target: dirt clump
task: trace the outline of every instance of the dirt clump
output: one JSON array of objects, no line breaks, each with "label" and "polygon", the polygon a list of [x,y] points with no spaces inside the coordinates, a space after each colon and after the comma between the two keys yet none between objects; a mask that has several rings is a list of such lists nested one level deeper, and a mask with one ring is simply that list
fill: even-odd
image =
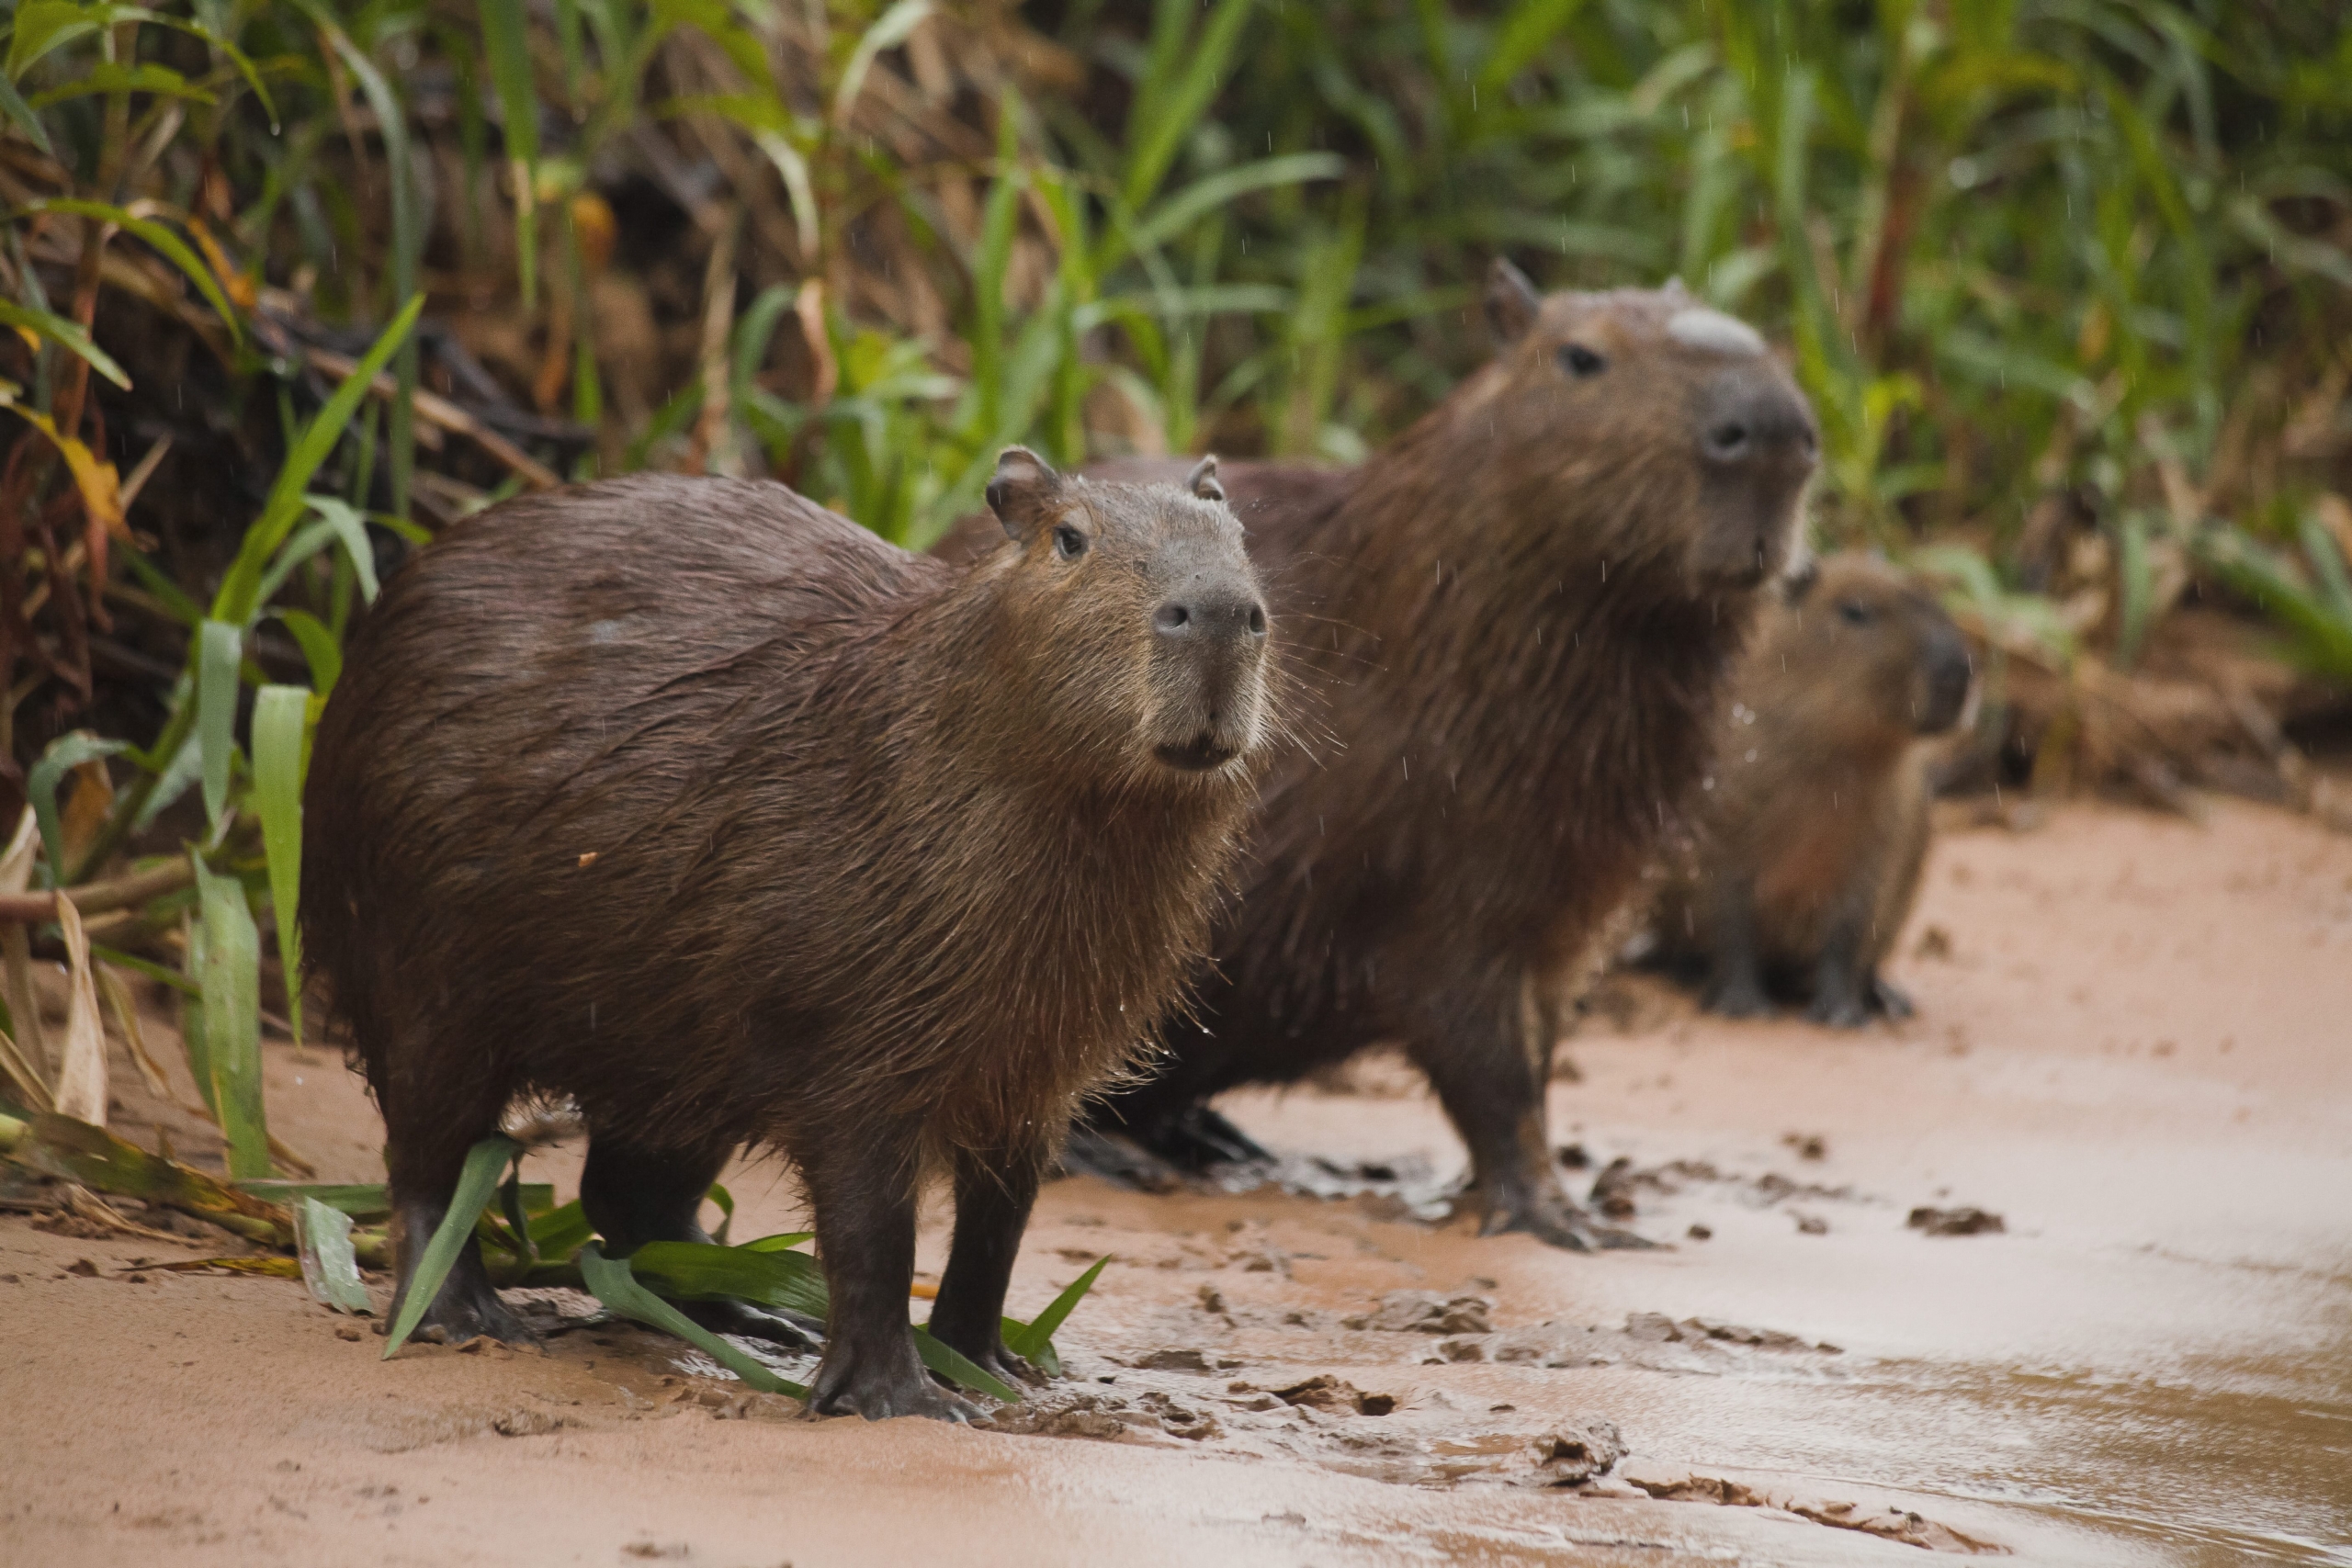
[{"label": "dirt clump", "polygon": [[1487,1297],[1466,1294],[1449,1296],[1440,1292],[1418,1290],[1400,1290],[1387,1293],[1375,1312],[1341,1320],[1349,1329],[1396,1332],[1415,1332],[1438,1335],[1487,1333],[1492,1328],[1488,1318],[1495,1303]]},{"label": "dirt clump", "polygon": [[1296,1082],[1376,1043],[1396,1042],[1428,1078],[1473,1156],[1473,1201],[1487,1231],[1523,1230],[1566,1247],[1629,1243],[1569,1200],[1549,1165],[1544,1100],[1565,992],[1702,773],[1718,698],[1763,586],[1783,570],[1818,442],[1805,399],[1754,332],[1674,288],[1538,297],[1516,269],[1497,265],[1487,299],[1500,351],[1425,418],[1351,473],[1238,464],[1225,477],[1273,592],[1306,742],[1271,763],[1237,907],[1218,922],[1215,966],[1193,1015],[1164,1029],[1165,1068],[1108,1097],[1092,1123],[1190,1169],[1266,1154],[1205,1103],[1238,1084]]},{"label": "dirt clump", "polygon": [[[999,1335],[1003,1292],[1038,1181],[1070,1106],[1134,1053],[1140,1025],[1170,1006],[1207,934],[1207,911],[1252,794],[1251,760],[1267,728],[1265,607],[1210,461],[1180,488],[1068,480],[1024,448],[1008,449],[987,492],[1009,547],[964,570],[903,551],[777,485],[646,475],[516,500],[454,527],[397,575],[354,634],[308,776],[302,905],[306,952],[332,987],[384,1116],[404,1292],[467,1153],[519,1098],[570,1095],[593,1130],[580,1198],[610,1250],[707,1238],[695,1220],[704,1193],[738,1146],[764,1143],[787,1156],[807,1185],[831,1294],[829,1344],[810,1399],[818,1412],[966,1416],[970,1408],[924,1372],[907,1323],[919,1184],[929,1168],[953,1174],[958,1219],[932,1332],[1001,1377],[1022,1373]],[[425,1319],[429,1337],[525,1338],[469,1242]],[[805,1345],[808,1327],[731,1302],[686,1308],[711,1326]]]},{"label": "dirt clump", "polygon": [[1943,1209],[1920,1205],[1910,1210],[1905,1225],[1932,1236],[1957,1236],[2006,1233],[2004,1216],[1972,1206]]},{"label": "dirt clump", "polygon": [[1702,976],[1702,1006],[1733,1017],[1767,1013],[1776,994],[1804,999],[1815,1022],[1856,1028],[1874,1015],[1908,1017],[1912,1004],[1879,973],[1915,901],[1929,837],[1928,739],[1951,729],[1962,714],[1972,680],[1967,645],[1934,598],[1889,565],[1862,554],[1839,554],[1792,581],[1765,612],[1717,729],[1713,767],[1703,781],[1690,855],[1672,858],[1652,927],[1663,960]]}]

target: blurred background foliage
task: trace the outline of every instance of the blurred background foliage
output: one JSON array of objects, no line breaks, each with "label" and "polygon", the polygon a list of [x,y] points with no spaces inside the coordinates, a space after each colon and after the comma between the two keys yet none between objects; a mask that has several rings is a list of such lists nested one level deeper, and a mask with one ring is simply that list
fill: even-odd
[{"label": "blurred background foliage", "polygon": [[[252,913],[291,907],[303,751],[352,614],[404,550],[506,493],[639,467],[774,476],[918,548],[974,506],[995,449],[1023,439],[1066,464],[1109,453],[1205,450],[1351,463],[1405,426],[1486,355],[1475,285],[1489,257],[1508,254],[1548,288],[1685,283],[1783,344],[1824,420],[1820,539],[1883,548],[1939,580],[1989,661],[1984,715],[1955,784],[2121,787],[2188,811],[2193,784],[2324,807],[2305,747],[2343,728],[2352,637],[2352,19],[2318,0],[1532,0],[1445,6],[1428,0],[15,0],[0,69],[0,795],[32,808],[0,892],[77,887],[99,964],[141,967],[184,991],[209,1110],[233,1120],[249,1043],[293,953],[288,920],[266,956]],[[37,1015],[12,926],[9,1000]]]}]

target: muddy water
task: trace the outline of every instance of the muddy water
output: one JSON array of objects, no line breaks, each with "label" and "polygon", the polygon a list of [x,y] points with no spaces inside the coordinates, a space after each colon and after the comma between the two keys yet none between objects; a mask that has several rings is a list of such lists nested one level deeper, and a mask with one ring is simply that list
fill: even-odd
[{"label": "muddy water", "polygon": [[[1278,1150],[1383,1168],[1364,1195],[1209,1190],[1154,1198],[1077,1181],[1049,1187],[1023,1250],[1012,1307],[1030,1312],[1099,1255],[1114,1260],[1062,1337],[1071,1377],[986,1431],[799,1421],[788,1401],[751,1398],[667,1339],[610,1324],[561,1334],[544,1357],[421,1348],[389,1363],[283,1283],[129,1274],[158,1245],[72,1239],[0,1218],[0,1561],[832,1563],[894,1562],[1902,1562],[1973,1551],[2064,1564],[2352,1563],[2352,841],[2255,809],[2222,808],[2206,829],[2115,812],[2062,811],[2036,832],[1961,831],[1940,840],[1898,976],[1921,1005],[1916,1024],[1854,1036],[1697,1019],[1673,996],[1633,986],[1566,1048],[1584,1078],[1555,1086],[1555,1132],[1584,1153],[1583,1182],[1622,1156],[1634,1227],[1669,1247],[1585,1258],[1430,1219],[1462,1156],[1411,1076],[1375,1060],[1338,1091],[1235,1096],[1233,1116]],[[372,1113],[339,1066],[272,1061],[273,1108],[337,1178],[372,1177]],[[798,1214],[790,1182],[756,1165],[729,1174],[747,1226],[785,1229]],[[1917,1206],[1999,1214],[1999,1230],[1931,1236],[1905,1223]],[[944,1215],[925,1228],[922,1263],[944,1260]],[[569,1190],[576,1150],[537,1162]]]}]

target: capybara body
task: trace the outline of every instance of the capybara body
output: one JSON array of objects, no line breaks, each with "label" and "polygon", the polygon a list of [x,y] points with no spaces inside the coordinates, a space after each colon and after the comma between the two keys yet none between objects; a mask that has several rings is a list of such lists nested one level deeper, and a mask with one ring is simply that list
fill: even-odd
[{"label": "capybara body", "polygon": [[1238,1084],[1291,1082],[1379,1041],[1400,1042],[1429,1078],[1469,1150],[1485,1224],[1574,1247],[1628,1239],[1593,1225],[1558,1185],[1543,1103],[1554,1041],[1528,1003],[1578,957],[1633,886],[1702,769],[1713,715],[1761,585],[1783,569],[1817,439],[1805,400],[1753,332],[1675,288],[1539,298],[1516,270],[1498,264],[1488,290],[1498,355],[1362,468],[1335,474],[1280,465],[1229,465],[1222,476],[1272,597],[1304,744],[1271,762],[1234,904],[1220,919],[1195,1010],[1166,1027],[1161,1071],[1100,1100],[1091,1122],[1182,1165],[1260,1152],[1204,1103]]},{"label": "capybara body", "polygon": [[1907,1016],[1911,1004],[1878,973],[1912,908],[1929,837],[1928,738],[1951,729],[1964,707],[1972,672],[1964,641],[1941,607],[1891,566],[1862,554],[1830,556],[1768,607],[1718,726],[1717,757],[1696,818],[1691,854],[1676,862],[1659,896],[1653,929],[1663,957],[1701,976],[1705,1006],[1738,1017],[1768,1011],[1772,995],[1802,997],[1817,1022],[1856,1028],[1874,1013]]},{"label": "capybara body", "polygon": [[[404,1289],[470,1146],[519,1095],[570,1095],[591,1129],[582,1207],[615,1255],[653,1239],[695,1240],[703,1191],[740,1145],[769,1145],[797,1165],[810,1198],[832,1306],[811,1405],[820,1412],[965,1414],[920,1366],[906,1316],[919,1181],[928,1168],[952,1172],[958,1216],[932,1329],[984,1368],[1019,1371],[997,1335],[1004,1288],[1035,1186],[1075,1100],[1120,1066],[1183,983],[1249,801],[1264,705],[1266,618],[1238,528],[1204,473],[1193,491],[1068,480],[1017,447],[1004,455],[989,498],[1012,544],[969,570],[909,554],[777,485],[644,475],[509,502],[451,530],[395,577],[359,626],[318,733],[306,795],[303,920],[311,966],[327,976],[385,1118]],[[425,1320],[442,1337],[517,1334],[470,1245]],[[691,1309],[719,1326],[789,1337],[789,1327],[729,1303]]]}]

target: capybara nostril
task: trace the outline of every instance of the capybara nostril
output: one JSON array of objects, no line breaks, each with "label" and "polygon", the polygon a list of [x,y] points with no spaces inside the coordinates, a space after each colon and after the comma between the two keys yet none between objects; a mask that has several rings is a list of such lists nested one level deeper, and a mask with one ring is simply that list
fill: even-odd
[{"label": "capybara nostril", "polygon": [[1223,642],[1243,637],[1258,640],[1265,635],[1267,622],[1261,604],[1236,595],[1207,594],[1162,604],[1153,615],[1154,630],[1160,636],[1172,638],[1197,638],[1211,642]]},{"label": "capybara nostril", "polygon": [[1712,428],[1707,434],[1707,451],[1709,457],[1718,461],[1734,461],[1745,455],[1748,448],[1748,431],[1746,425],[1737,422],[1724,422]]}]

